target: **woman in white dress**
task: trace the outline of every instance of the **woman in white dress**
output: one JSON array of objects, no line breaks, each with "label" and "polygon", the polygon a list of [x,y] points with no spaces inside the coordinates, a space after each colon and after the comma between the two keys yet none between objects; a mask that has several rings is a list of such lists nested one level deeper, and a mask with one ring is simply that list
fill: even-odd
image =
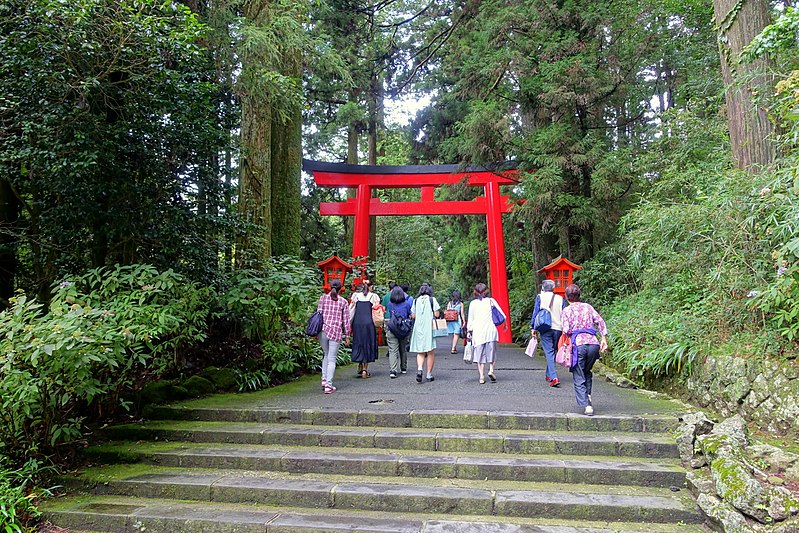
[{"label": "woman in white dress", "polygon": [[467,325],[468,338],[474,347],[472,362],[477,364],[479,373],[479,384],[486,384],[484,371],[485,365],[489,364],[488,376],[492,383],[496,383],[496,377],[494,371],[496,347],[498,339],[498,332],[492,318],[492,307],[496,307],[502,315],[506,316],[495,300],[487,296],[488,290],[484,283],[478,283],[474,290],[474,298],[469,306]]}]

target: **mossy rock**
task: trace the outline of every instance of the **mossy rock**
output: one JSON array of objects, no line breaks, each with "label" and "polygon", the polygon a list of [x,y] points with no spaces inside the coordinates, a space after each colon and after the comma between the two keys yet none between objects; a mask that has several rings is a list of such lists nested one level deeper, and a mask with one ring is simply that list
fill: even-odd
[{"label": "mossy rock", "polygon": [[212,381],[197,375],[195,375],[186,380],[183,384],[183,386],[188,392],[189,396],[198,397],[210,394],[216,391],[216,387]]},{"label": "mossy rock", "polygon": [[139,406],[143,406],[156,404],[162,404],[177,400],[180,400],[189,397],[188,392],[184,387],[177,386],[167,381],[154,381],[146,384],[144,386],[137,396],[137,402]]},{"label": "mossy rock", "polygon": [[227,391],[233,390],[237,388],[237,379],[236,372],[232,369],[226,368],[209,367],[202,372],[201,376],[211,381],[215,385],[218,390]]}]

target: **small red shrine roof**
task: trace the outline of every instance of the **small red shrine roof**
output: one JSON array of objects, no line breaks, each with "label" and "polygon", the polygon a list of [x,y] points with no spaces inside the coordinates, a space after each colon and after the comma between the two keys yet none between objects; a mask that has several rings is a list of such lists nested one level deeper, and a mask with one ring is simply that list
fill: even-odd
[{"label": "small red shrine roof", "polygon": [[559,256],[549,264],[537,271],[539,273],[553,269],[560,266],[565,263],[567,265],[573,270],[578,270],[582,268],[582,267],[576,264],[561,256]]},{"label": "small red shrine roof", "polygon": [[353,268],[353,265],[349,264],[338,257],[338,256],[334,255],[327,259],[317,263],[320,268],[324,268],[326,266],[331,263],[338,263],[342,266],[350,270],[350,272]]}]

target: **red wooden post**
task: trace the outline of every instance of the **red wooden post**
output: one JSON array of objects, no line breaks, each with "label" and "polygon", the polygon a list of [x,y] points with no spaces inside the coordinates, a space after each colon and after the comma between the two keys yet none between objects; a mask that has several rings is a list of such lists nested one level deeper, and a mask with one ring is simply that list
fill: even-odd
[{"label": "red wooden post", "polygon": [[485,184],[485,194],[488,204],[486,214],[490,273],[491,281],[491,295],[498,303],[507,318],[506,323],[499,327],[499,343],[512,343],[512,336],[510,319],[508,289],[504,240],[501,216],[502,211],[500,201],[500,194],[499,185],[495,180]]},{"label": "red wooden post", "polygon": [[369,253],[370,208],[371,196],[371,186],[367,184],[360,184],[357,189],[356,204],[356,209],[354,225],[353,245],[352,254],[353,257],[367,257]]}]

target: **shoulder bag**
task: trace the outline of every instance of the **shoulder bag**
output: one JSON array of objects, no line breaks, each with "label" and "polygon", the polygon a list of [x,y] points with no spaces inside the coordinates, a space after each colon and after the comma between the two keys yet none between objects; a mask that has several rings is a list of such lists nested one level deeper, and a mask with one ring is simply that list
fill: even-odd
[{"label": "shoulder bag", "polygon": [[322,329],[323,323],[323,316],[321,312],[317,310],[310,316],[307,322],[306,329],[306,335],[310,337],[315,337],[319,335]]},{"label": "shoulder bag", "polygon": [[550,330],[552,325],[551,308],[555,294],[553,293],[547,308],[540,308],[536,314],[533,321],[533,329],[542,333]]},{"label": "shoulder bag", "polygon": [[498,326],[504,323],[506,319],[502,313],[494,304],[494,300],[495,299],[491,298],[490,302],[492,314],[492,319],[494,326]]}]

